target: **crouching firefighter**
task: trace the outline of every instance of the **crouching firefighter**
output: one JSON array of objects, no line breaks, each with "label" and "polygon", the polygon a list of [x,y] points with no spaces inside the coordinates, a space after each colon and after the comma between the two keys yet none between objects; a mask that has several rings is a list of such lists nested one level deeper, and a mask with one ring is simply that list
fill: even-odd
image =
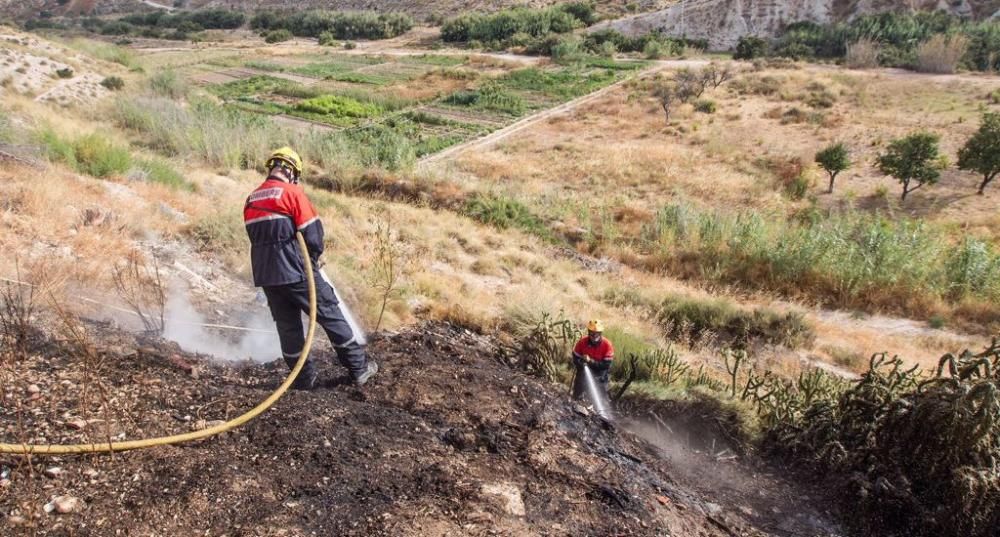
[{"label": "crouching firefighter", "polygon": [[[302,160],[292,148],[284,147],[275,151],[266,162],[267,178],[247,199],[244,209],[245,226],[251,243],[251,261],[255,287],[262,287],[278,331],[283,358],[291,370],[297,362],[304,347],[304,330],[301,313],[309,311],[309,291],[302,254],[296,238],[296,231],[303,233],[316,279],[317,322],[325,331],[336,352],[339,362],[348,369],[355,383],[361,387],[378,371],[377,363],[368,359],[359,339],[363,337],[358,329],[340,307],[340,299],[330,280],[320,268],[320,260],[324,247],[324,230],[316,211],[298,183],[303,170]],[[293,385],[294,389],[309,390],[316,386],[319,375],[311,358],[305,364]]]},{"label": "crouching firefighter", "polygon": [[604,329],[603,322],[595,319],[590,321],[587,326],[587,335],[580,339],[575,346],[572,355],[576,371],[573,387],[573,399],[579,399],[583,398],[587,390],[584,368],[589,369],[603,397],[607,398],[610,372],[614,357],[614,349],[611,341],[602,336]]}]

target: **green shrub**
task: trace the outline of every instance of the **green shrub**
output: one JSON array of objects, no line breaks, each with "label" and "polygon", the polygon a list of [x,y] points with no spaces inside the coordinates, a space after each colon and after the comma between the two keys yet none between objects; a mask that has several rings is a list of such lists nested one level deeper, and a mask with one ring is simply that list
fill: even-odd
[{"label": "green shrub", "polygon": [[695,111],[708,114],[712,114],[716,112],[717,107],[715,101],[708,99],[701,99],[695,102],[694,107]]},{"label": "green shrub", "polygon": [[577,62],[583,59],[584,53],[581,40],[572,35],[561,39],[551,50],[551,57],[556,63],[563,64],[568,64]]},{"label": "green shrub", "polygon": [[292,34],[288,29],[280,29],[268,31],[264,36],[265,43],[272,44],[287,41],[293,38]]},{"label": "green shrub", "polygon": [[733,58],[739,60],[752,60],[756,58],[763,57],[767,52],[767,42],[762,38],[754,36],[744,36],[739,38]]},{"label": "green shrub", "polygon": [[464,211],[466,215],[482,223],[494,226],[501,229],[516,228],[531,234],[545,238],[551,238],[550,232],[541,219],[522,203],[512,198],[502,195],[478,194],[467,202]]},{"label": "green shrub", "polygon": [[642,52],[645,58],[653,60],[661,58],[668,54],[667,49],[660,41],[650,40],[645,45]]},{"label": "green shrub", "polygon": [[[565,9],[560,6],[540,9],[520,8],[509,9],[490,14],[464,14],[446,21],[441,30],[442,39],[446,42],[469,42],[473,41],[492,42],[505,42],[518,34],[524,34],[536,38],[541,38],[551,33],[562,34],[567,33],[578,27],[588,24],[592,16],[583,9],[575,8]],[[576,16],[584,16],[587,20],[581,20]]]},{"label": "green shrub", "polygon": [[445,103],[460,106],[465,106],[502,112],[517,116],[523,114],[527,108],[527,104],[523,98],[504,89],[498,84],[489,84],[478,90],[460,90],[443,99]]},{"label": "green shrub", "polygon": [[154,158],[141,160],[135,164],[135,168],[140,174],[140,176],[143,180],[164,185],[174,189],[193,191],[195,186],[188,181],[166,161]]},{"label": "green shrub", "polygon": [[75,150],[72,144],[62,138],[49,128],[43,128],[37,134],[38,141],[41,145],[44,153],[47,159],[53,162],[61,162],[66,164],[73,169],[77,169]]},{"label": "green shrub", "polygon": [[612,42],[608,41],[601,44],[598,52],[601,57],[608,58],[613,58],[618,52],[616,45]]},{"label": "green shrub", "polygon": [[664,300],[658,313],[658,321],[668,337],[681,339],[693,343],[713,339],[725,344],[743,348],[755,341],[795,348],[811,343],[816,338],[813,329],[801,315],[793,312],[782,314],[766,308],[756,308],[750,311],[740,309],[724,299],[691,299],[675,296]]},{"label": "green shrub", "polygon": [[96,177],[107,177],[124,174],[131,166],[131,156],[127,149],[116,146],[103,136],[95,133],[83,136],[72,143],[76,164],[76,169],[81,172]]},{"label": "green shrub", "polygon": [[330,34],[335,39],[341,40],[356,39],[386,39],[398,36],[410,30],[414,24],[412,18],[402,13],[344,12],[322,10],[306,10],[285,12],[263,11],[257,13],[251,20],[250,27],[260,30],[272,30],[284,29],[299,37],[318,37],[322,34]]},{"label": "green shrub", "polygon": [[328,31],[321,33],[318,37],[318,44],[321,46],[334,46],[338,44],[338,40],[333,32]]},{"label": "green shrub", "polygon": [[112,91],[118,91],[124,88],[124,80],[116,76],[106,77],[106,78],[102,80],[100,84],[104,87]]},{"label": "green shrub", "polygon": [[66,67],[68,68],[64,68],[56,70],[57,76],[62,79],[68,79],[74,77],[74,72],[72,68]]},{"label": "green shrub", "polygon": [[[669,205],[661,208],[653,222],[644,228],[640,250],[664,253],[657,268],[758,289],[767,289],[791,296],[807,295],[841,307],[879,307],[916,314],[927,310],[918,305],[933,299],[994,301],[1000,299],[1000,255],[994,249],[949,244],[946,234],[917,221],[847,214],[796,223],[750,211],[736,213],[704,212],[687,205]],[[911,309],[904,304],[919,304]]]},{"label": "green shrub", "polygon": [[149,86],[151,91],[155,94],[174,99],[180,99],[186,97],[189,90],[187,83],[183,78],[178,76],[176,72],[170,69],[156,72],[149,80]]}]

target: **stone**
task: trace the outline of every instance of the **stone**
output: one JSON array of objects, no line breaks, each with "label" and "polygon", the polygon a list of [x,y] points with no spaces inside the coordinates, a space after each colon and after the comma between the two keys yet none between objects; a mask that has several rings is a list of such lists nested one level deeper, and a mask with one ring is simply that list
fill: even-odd
[{"label": "stone", "polygon": [[71,513],[78,509],[80,502],[78,498],[67,495],[62,496],[58,496],[52,500],[55,505],[55,511],[60,514],[66,514]]},{"label": "stone", "polygon": [[481,488],[481,493],[485,495],[498,497],[502,502],[502,506],[505,512],[511,515],[521,517],[525,516],[526,512],[522,497],[521,492],[516,486],[508,483],[495,483],[493,484],[484,484]]},{"label": "stone", "polygon": [[54,479],[60,477],[63,473],[62,468],[58,467],[50,467],[43,472],[46,477]]}]

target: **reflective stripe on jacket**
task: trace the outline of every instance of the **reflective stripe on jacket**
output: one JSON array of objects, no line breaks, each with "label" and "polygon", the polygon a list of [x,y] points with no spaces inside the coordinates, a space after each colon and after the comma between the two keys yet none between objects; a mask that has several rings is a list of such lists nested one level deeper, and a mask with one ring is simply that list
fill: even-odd
[{"label": "reflective stripe on jacket", "polygon": [[283,285],[300,282],[305,279],[304,265],[295,236],[296,231],[302,231],[312,262],[316,263],[323,251],[324,230],[315,209],[300,186],[269,177],[248,197],[244,209],[244,222],[251,244],[251,261],[255,287]]}]

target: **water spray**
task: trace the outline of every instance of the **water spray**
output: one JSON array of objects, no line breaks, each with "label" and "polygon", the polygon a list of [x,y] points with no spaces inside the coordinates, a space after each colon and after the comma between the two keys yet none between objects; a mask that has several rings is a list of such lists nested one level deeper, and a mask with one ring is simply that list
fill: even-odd
[{"label": "water spray", "polygon": [[603,391],[599,389],[591,371],[589,367],[582,366],[584,380],[588,397],[593,405],[596,413],[606,420],[612,420],[612,415],[610,411],[610,406]]},{"label": "water spray", "polygon": [[352,331],[356,342],[360,345],[364,346],[367,342],[366,334],[361,328],[347,303],[344,302],[332,281],[327,275],[324,269],[319,269],[319,276],[328,284],[333,291],[336,298],[339,304],[340,309]]}]

